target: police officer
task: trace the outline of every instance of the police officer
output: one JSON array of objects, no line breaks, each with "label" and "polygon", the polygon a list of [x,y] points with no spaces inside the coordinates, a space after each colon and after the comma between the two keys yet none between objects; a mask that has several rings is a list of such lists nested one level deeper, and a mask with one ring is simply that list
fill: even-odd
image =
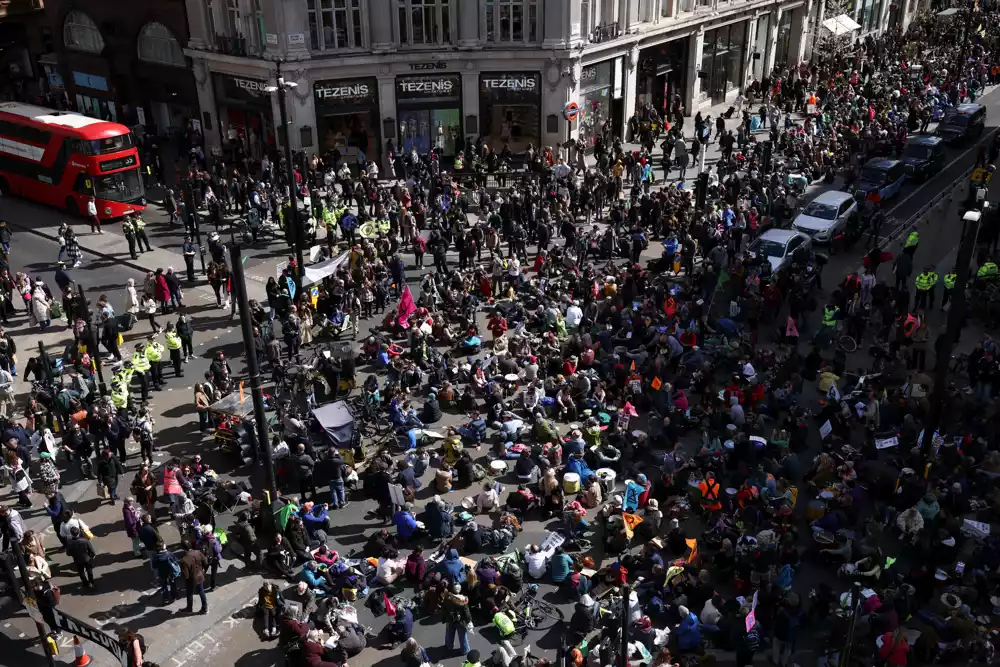
[{"label": "police officer", "polygon": [[827,327],[835,327],[840,317],[840,311],[839,307],[832,303],[825,306],[823,315],[822,326]]},{"label": "police officer", "polygon": [[908,254],[912,257],[915,253],[919,244],[919,234],[916,230],[909,234],[905,243],[904,252]]},{"label": "police officer", "polygon": [[976,277],[978,281],[991,281],[995,280],[1000,272],[996,263],[992,261],[987,261],[978,268]]},{"label": "police officer", "polygon": [[190,236],[186,236],[182,249],[186,268],[188,282],[195,282],[195,271],[194,260],[197,249]]},{"label": "police officer", "polygon": [[121,229],[127,241],[131,257],[133,260],[137,259],[136,246],[136,233],[135,228],[130,216],[126,216],[122,223]]},{"label": "police officer", "polygon": [[166,326],[165,334],[165,342],[175,373],[175,377],[183,377],[181,350],[182,344],[181,339],[176,330],[173,322],[168,322]]},{"label": "police officer", "polygon": [[916,293],[914,310],[920,310],[924,308],[933,309],[933,302],[934,288],[939,280],[939,276],[931,266],[927,266],[922,273],[917,276],[915,280]]},{"label": "police officer", "polygon": [[161,363],[164,349],[162,345],[151,336],[145,348],[145,355],[150,365],[150,369],[153,388],[158,391],[162,389],[165,384],[162,375],[162,368]]},{"label": "police officer", "polygon": [[956,273],[953,272],[945,275],[943,279],[944,290],[941,305],[942,310],[944,310],[951,297],[952,291],[954,288],[956,280]]},{"label": "police officer", "polygon": [[146,355],[145,350],[146,345],[142,342],[135,344],[135,351],[131,358],[131,363],[134,374],[138,379],[140,386],[140,396],[142,401],[147,401],[149,398],[149,378],[148,374],[151,368],[151,365]]},{"label": "police officer", "polygon": [[146,251],[152,251],[150,243],[145,230],[145,223],[141,216],[137,216],[134,223],[139,250],[140,253],[143,252],[143,244],[145,244]]}]

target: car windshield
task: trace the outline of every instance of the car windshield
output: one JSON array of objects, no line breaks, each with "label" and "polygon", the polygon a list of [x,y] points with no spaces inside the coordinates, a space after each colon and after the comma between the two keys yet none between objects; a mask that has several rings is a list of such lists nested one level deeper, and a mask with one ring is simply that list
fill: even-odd
[{"label": "car windshield", "polygon": [[932,156],[934,150],[930,146],[918,144],[908,144],[905,149],[904,157],[926,160]]},{"label": "car windshield", "polygon": [[141,198],[144,193],[143,185],[137,169],[131,169],[126,171],[95,177],[95,196],[100,199],[118,202],[129,202]]},{"label": "car windshield", "polygon": [[964,127],[969,124],[970,116],[963,114],[952,114],[944,119],[944,124],[960,127]]},{"label": "car windshield", "polygon": [[865,168],[862,172],[862,179],[865,181],[877,184],[883,184],[886,180],[886,172],[877,168]]},{"label": "car windshield", "polygon": [[760,239],[753,249],[754,252],[769,257],[783,257],[785,253],[785,245],[772,240],[764,239]]},{"label": "car windshield", "polygon": [[836,218],[837,212],[837,207],[827,204],[813,201],[802,210],[803,215],[826,220],[832,220]]}]

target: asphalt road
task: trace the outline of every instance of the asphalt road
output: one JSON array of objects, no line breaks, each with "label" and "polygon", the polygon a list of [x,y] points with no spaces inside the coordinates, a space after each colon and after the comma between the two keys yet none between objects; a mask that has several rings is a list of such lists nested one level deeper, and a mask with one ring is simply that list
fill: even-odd
[{"label": "asphalt road", "polygon": [[[53,554],[55,576],[63,591],[63,609],[106,628],[121,623],[143,631],[150,645],[150,657],[162,665],[227,664],[252,667],[283,664],[271,643],[261,643],[246,609],[261,581],[259,575],[244,575],[238,561],[227,560],[220,575],[220,588],[210,596],[210,615],[190,618],[178,613],[182,601],[163,609],[152,590],[147,566],[131,557],[129,540],[123,535],[120,511],[96,499],[92,483],[74,481],[72,473],[67,472],[68,496],[94,530],[100,555],[97,568],[98,584],[95,592],[81,591],[63,553]],[[197,431],[190,387],[206,371],[212,352],[221,347],[233,361],[235,373],[241,373],[242,344],[237,324],[202,294],[190,306],[195,313],[199,359],[187,366],[184,381],[170,380],[169,390],[156,395],[158,462],[172,455],[189,455],[200,451],[221,473],[244,480],[255,471],[233,467],[235,462],[218,452]],[[957,240],[958,205],[945,199],[943,207],[934,209],[927,222],[920,223],[922,239],[915,265],[947,266]],[[70,272],[83,285],[92,301],[105,292],[119,309],[124,297],[123,285],[129,276],[140,280],[142,275],[118,262],[87,256],[85,265]],[[976,150],[951,153],[953,161],[942,173],[920,187],[907,187],[890,216],[905,222],[972,164]],[[336,524],[331,536],[332,547],[343,553],[359,546],[377,525],[364,518],[372,502],[356,502],[335,514]],[[11,258],[14,270],[26,269],[51,281],[52,265],[58,249],[57,244],[19,231]],[[0,655],[23,655],[25,667],[42,663],[31,625],[21,612],[0,622]],[[443,626],[434,619],[418,622],[413,635],[431,651],[432,660],[443,661]],[[826,290],[858,263],[863,250],[860,245],[853,250],[833,257],[824,274]],[[251,250],[248,272],[266,273],[287,254],[280,243],[273,249]],[[40,340],[54,347],[67,337],[50,332],[42,336],[27,330],[21,315],[11,328],[22,350]],[[817,582],[829,578],[829,570],[806,565],[796,580],[796,588],[805,591]],[[169,245],[176,242],[155,211],[149,215],[154,246]],[[530,521],[515,543],[518,548],[544,540],[546,525]],[[368,649],[352,662],[352,666],[394,663],[396,654]],[[557,631],[530,635],[527,641],[552,656],[559,642]],[[471,637],[472,645],[488,655],[495,640],[488,630]],[[34,207],[31,212],[47,225],[58,224],[60,213],[44,207]],[[24,513],[29,527],[48,525],[36,510]],[[359,601],[362,621],[378,630],[386,619],[374,620]],[[425,487],[418,495],[418,506],[428,499],[431,471],[424,477]],[[143,320],[127,338],[133,339],[147,333],[150,326]],[[110,657],[91,647],[98,664],[108,663]],[[848,365],[867,364],[862,348]],[[176,532],[167,526],[164,537],[176,543]],[[407,279],[416,281],[423,273],[410,268]],[[454,491],[447,499],[457,505],[463,493]],[[932,326],[943,324],[943,316],[933,313]],[[970,346],[975,335],[963,337],[963,346]],[[554,594],[549,586],[542,588],[549,600]],[[64,644],[62,660],[73,652]],[[49,547],[57,543],[50,535]]]}]

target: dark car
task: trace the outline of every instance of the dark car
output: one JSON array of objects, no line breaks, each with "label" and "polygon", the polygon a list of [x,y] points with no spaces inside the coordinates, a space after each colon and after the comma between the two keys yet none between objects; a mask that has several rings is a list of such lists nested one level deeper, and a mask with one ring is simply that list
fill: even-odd
[{"label": "dark car", "polygon": [[947,111],[939,123],[936,131],[937,135],[949,143],[978,138],[983,132],[985,128],[986,109],[984,105],[972,103],[958,105]]},{"label": "dark car", "polygon": [[941,137],[931,136],[913,136],[907,140],[902,157],[902,161],[905,166],[907,176],[912,179],[923,180],[940,171],[945,166],[945,142]]},{"label": "dark car", "polygon": [[867,162],[862,169],[858,179],[853,185],[853,191],[856,199],[860,201],[871,198],[886,200],[898,196],[906,175],[905,165],[901,161],[879,158],[875,158]]}]

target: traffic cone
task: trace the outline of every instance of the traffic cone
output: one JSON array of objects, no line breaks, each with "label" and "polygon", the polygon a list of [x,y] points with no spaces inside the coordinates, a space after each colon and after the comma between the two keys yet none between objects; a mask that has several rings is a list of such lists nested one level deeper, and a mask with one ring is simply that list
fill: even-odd
[{"label": "traffic cone", "polygon": [[74,654],[75,658],[74,667],[86,667],[91,664],[92,659],[86,652],[78,636],[74,636]]}]

